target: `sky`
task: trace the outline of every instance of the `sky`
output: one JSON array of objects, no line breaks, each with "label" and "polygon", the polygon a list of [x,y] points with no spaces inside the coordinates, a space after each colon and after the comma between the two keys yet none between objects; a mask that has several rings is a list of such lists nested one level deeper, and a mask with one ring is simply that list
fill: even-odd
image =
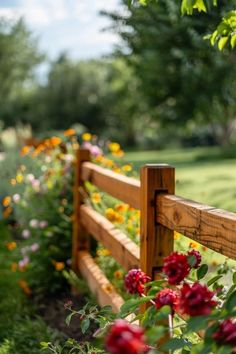
[{"label": "sky", "polygon": [[52,59],[56,57],[63,51],[67,51],[72,58],[79,59],[85,59],[96,58],[104,54],[109,54],[112,50],[113,46],[119,41],[115,34],[101,31],[109,25],[109,19],[99,15],[99,10],[116,10],[120,8],[119,4],[119,0],[0,0],[0,17],[4,17],[14,19],[23,16],[29,27],[39,39],[39,48]]}]

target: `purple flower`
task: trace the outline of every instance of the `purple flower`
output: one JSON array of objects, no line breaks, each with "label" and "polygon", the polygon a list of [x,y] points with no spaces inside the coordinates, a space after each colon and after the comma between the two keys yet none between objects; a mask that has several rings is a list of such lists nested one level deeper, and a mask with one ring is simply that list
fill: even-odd
[{"label": "purple flower", "polygon": [[38,243],[33,243],[30,248],[32,252],[34,252],[38,251],[40,247]]},{"label": "purple flower", "polygon": [[38,228],[39,224],[39,221],[36,219],[32,219],[29,223],[30,227],[34,228]]},{"label": "purple flower", "polygon": [[22,232],[22,236],[24,239],[28,239],[31,235],[31,234],[30,230],[26,229],[25,228]]},{"label": "purple flower", "polygon": [[48,226],[48,222],[45,220],[43,220],[39,222],[39,227],[42,229],[46,228]]}]

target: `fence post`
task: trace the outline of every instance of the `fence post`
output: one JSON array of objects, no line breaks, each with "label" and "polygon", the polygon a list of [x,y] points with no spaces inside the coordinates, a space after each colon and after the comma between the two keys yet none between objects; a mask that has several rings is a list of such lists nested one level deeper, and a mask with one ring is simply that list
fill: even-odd
[{"label": "fence post", "polygon": [[173,250],[174,232],[161,225],[156,222],[156,216],[158,205],[156,208],[156,195],[160,193],[175,194],[175,169],[168,165],[161,164],[159,165],[146,165],[141,168],[141,232],[140,255],[140,263],[142,271],[143,271],[153,279],[155,278],[155,274],[160,270],[163,264],[163,258],[169,255]]},{"label": "fence post", "polygon": [[73,201],[73,208],[74,212],[73,219],[72,247],[72,268],[74,272],[78,273],[78,250],[88,250],[89,246],[89,237],[86,231],[82,226],[80,219],[80,207],[83,202],[84,197],[82,193],[83,183],[81,179],[81,166],[83,162],[90,160],[90,151],[85,149],[78,149],[76,153],[75,170],[74,178]]}]

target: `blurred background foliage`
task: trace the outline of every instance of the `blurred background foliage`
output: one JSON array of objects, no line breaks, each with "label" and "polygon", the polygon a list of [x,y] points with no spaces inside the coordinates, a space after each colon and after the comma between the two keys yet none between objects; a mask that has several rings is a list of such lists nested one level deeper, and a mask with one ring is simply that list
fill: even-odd
[{"label": "blurred background foliage", "polygon": [[[33,129],[34,134],[41,134],[58,129],[64,129],[78,123],[88,130],[105,138],[117,139],[125,146],[138,146],[146,148],[162,148],[170,145],[175,146],[217,145],[226,146],[235,143],[236,83],[235,51],[225,48],[221,51],[211,46],[209,42],[203,40],[204,35],[211,33],[224,15],[235,6],[236,0],[219,1],[219,7],[213,7],[209,13],[194,14],[190,17],[180,15],[180,1],[170,0],[152,1],[145,7],[136,2],[130,7],[130,1],[122,0],[122,12],[102,13],[111,19],[112,23],[108,31],[116,32],[120,36],[121,44],[111,56],[98,59],[83,61],[72,60],[67,53],[61,53],[54,61],[49,61],[45,55],[38,50],[37,40],[27,27],[23,20],[12,22],[0,19],[0,113],[1,129],[13,126],[28,125],[28,130]],[[42,63],[48,67],[47,75],[42,78],[37,70]]]}]

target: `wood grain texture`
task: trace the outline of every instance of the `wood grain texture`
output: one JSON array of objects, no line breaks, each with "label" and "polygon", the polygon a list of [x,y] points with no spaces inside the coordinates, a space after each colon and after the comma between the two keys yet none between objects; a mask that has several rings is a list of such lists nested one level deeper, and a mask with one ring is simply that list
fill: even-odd
[{"label": "wood grain texture", "polygon": [[89,249],[89,241],[88,235],[80,222],[80,207],[83,202],[83,196],[80,191],[81,188],[83,188],[83,182],[81,176],[81,164],[85,161],[90,161],[90,152],[87,150],[79,149],[76,153],[75,169],[74,174],[73,202],[73,219],[72,242],[72,268],[76,273],[78,270],[77,266],[78,262],[77,258],[79,249]]},{"label": "wood grain texture", "polygon": [[97,212],[87,205],[81,205],[80,212],[81,222],[84,227],[96,240],[100,242],[110,251],[111,255],[115,258],[117,262],[127,270],[134,268],[139,268],[140,261],[139,260],[139,247],[122,232],[118,229],[109,221],[103,216]]},{"label": "wood grain texture", "polygon": [[114,197],[128,204],[133,208],[140,209],[140,181],[114,172],[96,165],[90,162],[87,162],[82,164],[82,177],[83,181],[89,181],[103,191],[108,193]]},{"label": "wood grain texture", "polygon": [[123,305],[124,301],[121,296],[117,293],[112,285],[98,266],[94,261],[90,254],[85,251],[78,251],[78,264],[80,271],[82,275],[86,280],[92,292],[96,297],[100,306],[110,305],[115,313],[119,312],[121,306]]},{"label": "wood grain texture", "polygon": [[156,195],[163,193],[169,193],[174,194],[175,190],[175,170],[173,167],[166,165],[147,165],[141,168],[141,233],[140,256],[141,269],[153,279],[155,277],[155,273],[163,264],[163,258],[170,254],[173,250],[173,231],[156,222],[156,208],[159,208],[156,204]]},{"label": "wood grain texture", "polygon": [[156,199],[157,212],[156,221],[161,224],[172,230],[175,230],[188,237],[215,251],[233,259],[236,259],[236,214],[208,206],[173,195],[158,195]]}]

